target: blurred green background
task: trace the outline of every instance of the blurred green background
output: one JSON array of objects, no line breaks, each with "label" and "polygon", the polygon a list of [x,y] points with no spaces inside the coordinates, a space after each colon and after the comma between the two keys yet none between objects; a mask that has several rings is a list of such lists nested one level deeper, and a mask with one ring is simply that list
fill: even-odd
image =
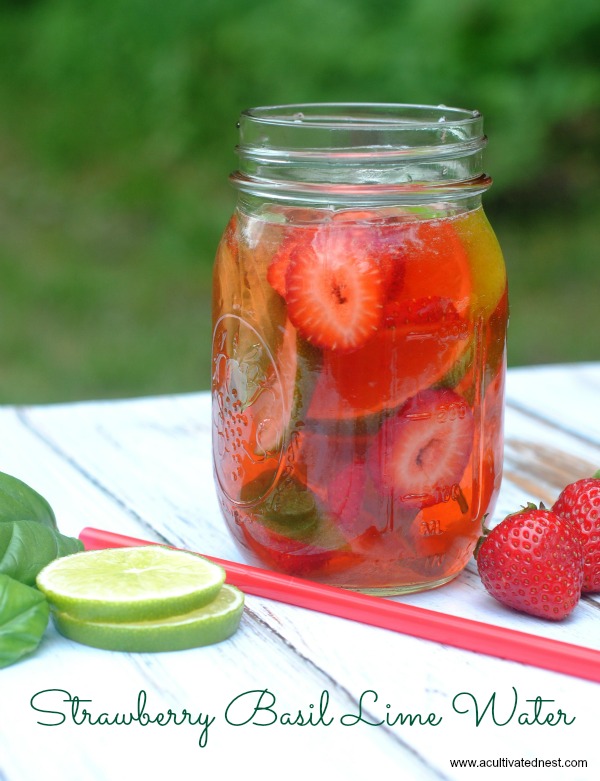
[{"label": "blurred green background", "polygon": [[485,115],[489,143],[485,165],[495,182],[484,203],[505,251],[511,288],[510,365],[600,359],[599,171],[600,127],[600,4],[595,0],[567,4],[553,0],[403,0],[174,0],[171,4],[149,0],[0,0],[0,403],[27,403],[193,391],[209,387],[211,265],[218,240],[236,199],[226,177],[235,167],[236,119],[244,107],[285,102],[354,101],[440,103],[478,109]]}]

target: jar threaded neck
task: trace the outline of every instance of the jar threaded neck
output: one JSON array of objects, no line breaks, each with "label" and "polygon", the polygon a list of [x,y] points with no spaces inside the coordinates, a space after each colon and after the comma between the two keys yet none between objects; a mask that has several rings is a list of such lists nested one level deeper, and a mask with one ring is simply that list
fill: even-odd
[{"label": "jar threaded neck", "polygon": [[240,118],[239,169],[230,179],[239,190],[254,195],[270,194],[277,198],[297,200],[326,200],[337,194],[350,199],[385,201],[401,198],[419,199],[470,197],[484,192],[492,182],[482,171],[482,156],[487,140],[483,132],[483,118],[479,112],[441,106],[357,103],[353,104],[301,104],[255,108],[243,112]]}]

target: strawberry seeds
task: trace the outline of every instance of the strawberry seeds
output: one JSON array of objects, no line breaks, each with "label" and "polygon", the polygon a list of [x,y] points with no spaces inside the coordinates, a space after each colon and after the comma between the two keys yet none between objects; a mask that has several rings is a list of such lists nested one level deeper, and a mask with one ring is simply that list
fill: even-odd
[{"label": "strawberry seeds", "polygon": [[531,504],[506,518],[491,531],[484,527],[484,533],[476,550],[477,565],[483,584],[490,594],[503,604],[529,614],[553,620],[560,620],[570,615],[578,603],[581,593],[600,592],[600,471],[591,478],[583,478],[565,487],[550,510]]}]

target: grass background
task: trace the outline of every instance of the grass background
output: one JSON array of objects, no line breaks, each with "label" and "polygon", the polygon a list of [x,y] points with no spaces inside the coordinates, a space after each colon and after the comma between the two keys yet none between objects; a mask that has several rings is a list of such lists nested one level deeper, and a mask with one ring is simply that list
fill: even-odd
[{"label": "grass background", "polygon": [[568,5],[548,0],[504,0],[500,5],[483,0],[286,0],[176,0],[171,4],[144,0],[0,0],[0,403],[34,403],[192,391],[209,387],[211,265],[219,236],[236,202],[226,177],[235,167],[236,119],[243,107],[288,102],[343,100],[442,103],[481,110],[490,140],[485,164],[495,183],[483,201],[506,254],[511,296],[509,359],[510,365],[600,359],[600,204],[598,199],[600,134],[600,4],[587,0]]}]

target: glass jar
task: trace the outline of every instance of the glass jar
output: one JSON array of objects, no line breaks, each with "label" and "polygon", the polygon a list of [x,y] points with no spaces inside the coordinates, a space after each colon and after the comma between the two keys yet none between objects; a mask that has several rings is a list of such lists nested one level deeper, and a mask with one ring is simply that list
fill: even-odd
[{"label": "glass jar", "polygon": [[212,380],[214,469],[220,505],[229,530],[251,561],[285,573],[374,594],[398,594],[440,586],[455,577],[466,565],[480,533],[483,515],[492,511],[501,482],[506,328],[508,312],[506,274],[500,247],[481,207],[481,197],[492,182],[481,169],[485,137],[479,112],[445,107],[380,104],[316,104],[255,108],[240,117],[239,170],[230,177],[240,199],[219,245],[214,271]]}]

